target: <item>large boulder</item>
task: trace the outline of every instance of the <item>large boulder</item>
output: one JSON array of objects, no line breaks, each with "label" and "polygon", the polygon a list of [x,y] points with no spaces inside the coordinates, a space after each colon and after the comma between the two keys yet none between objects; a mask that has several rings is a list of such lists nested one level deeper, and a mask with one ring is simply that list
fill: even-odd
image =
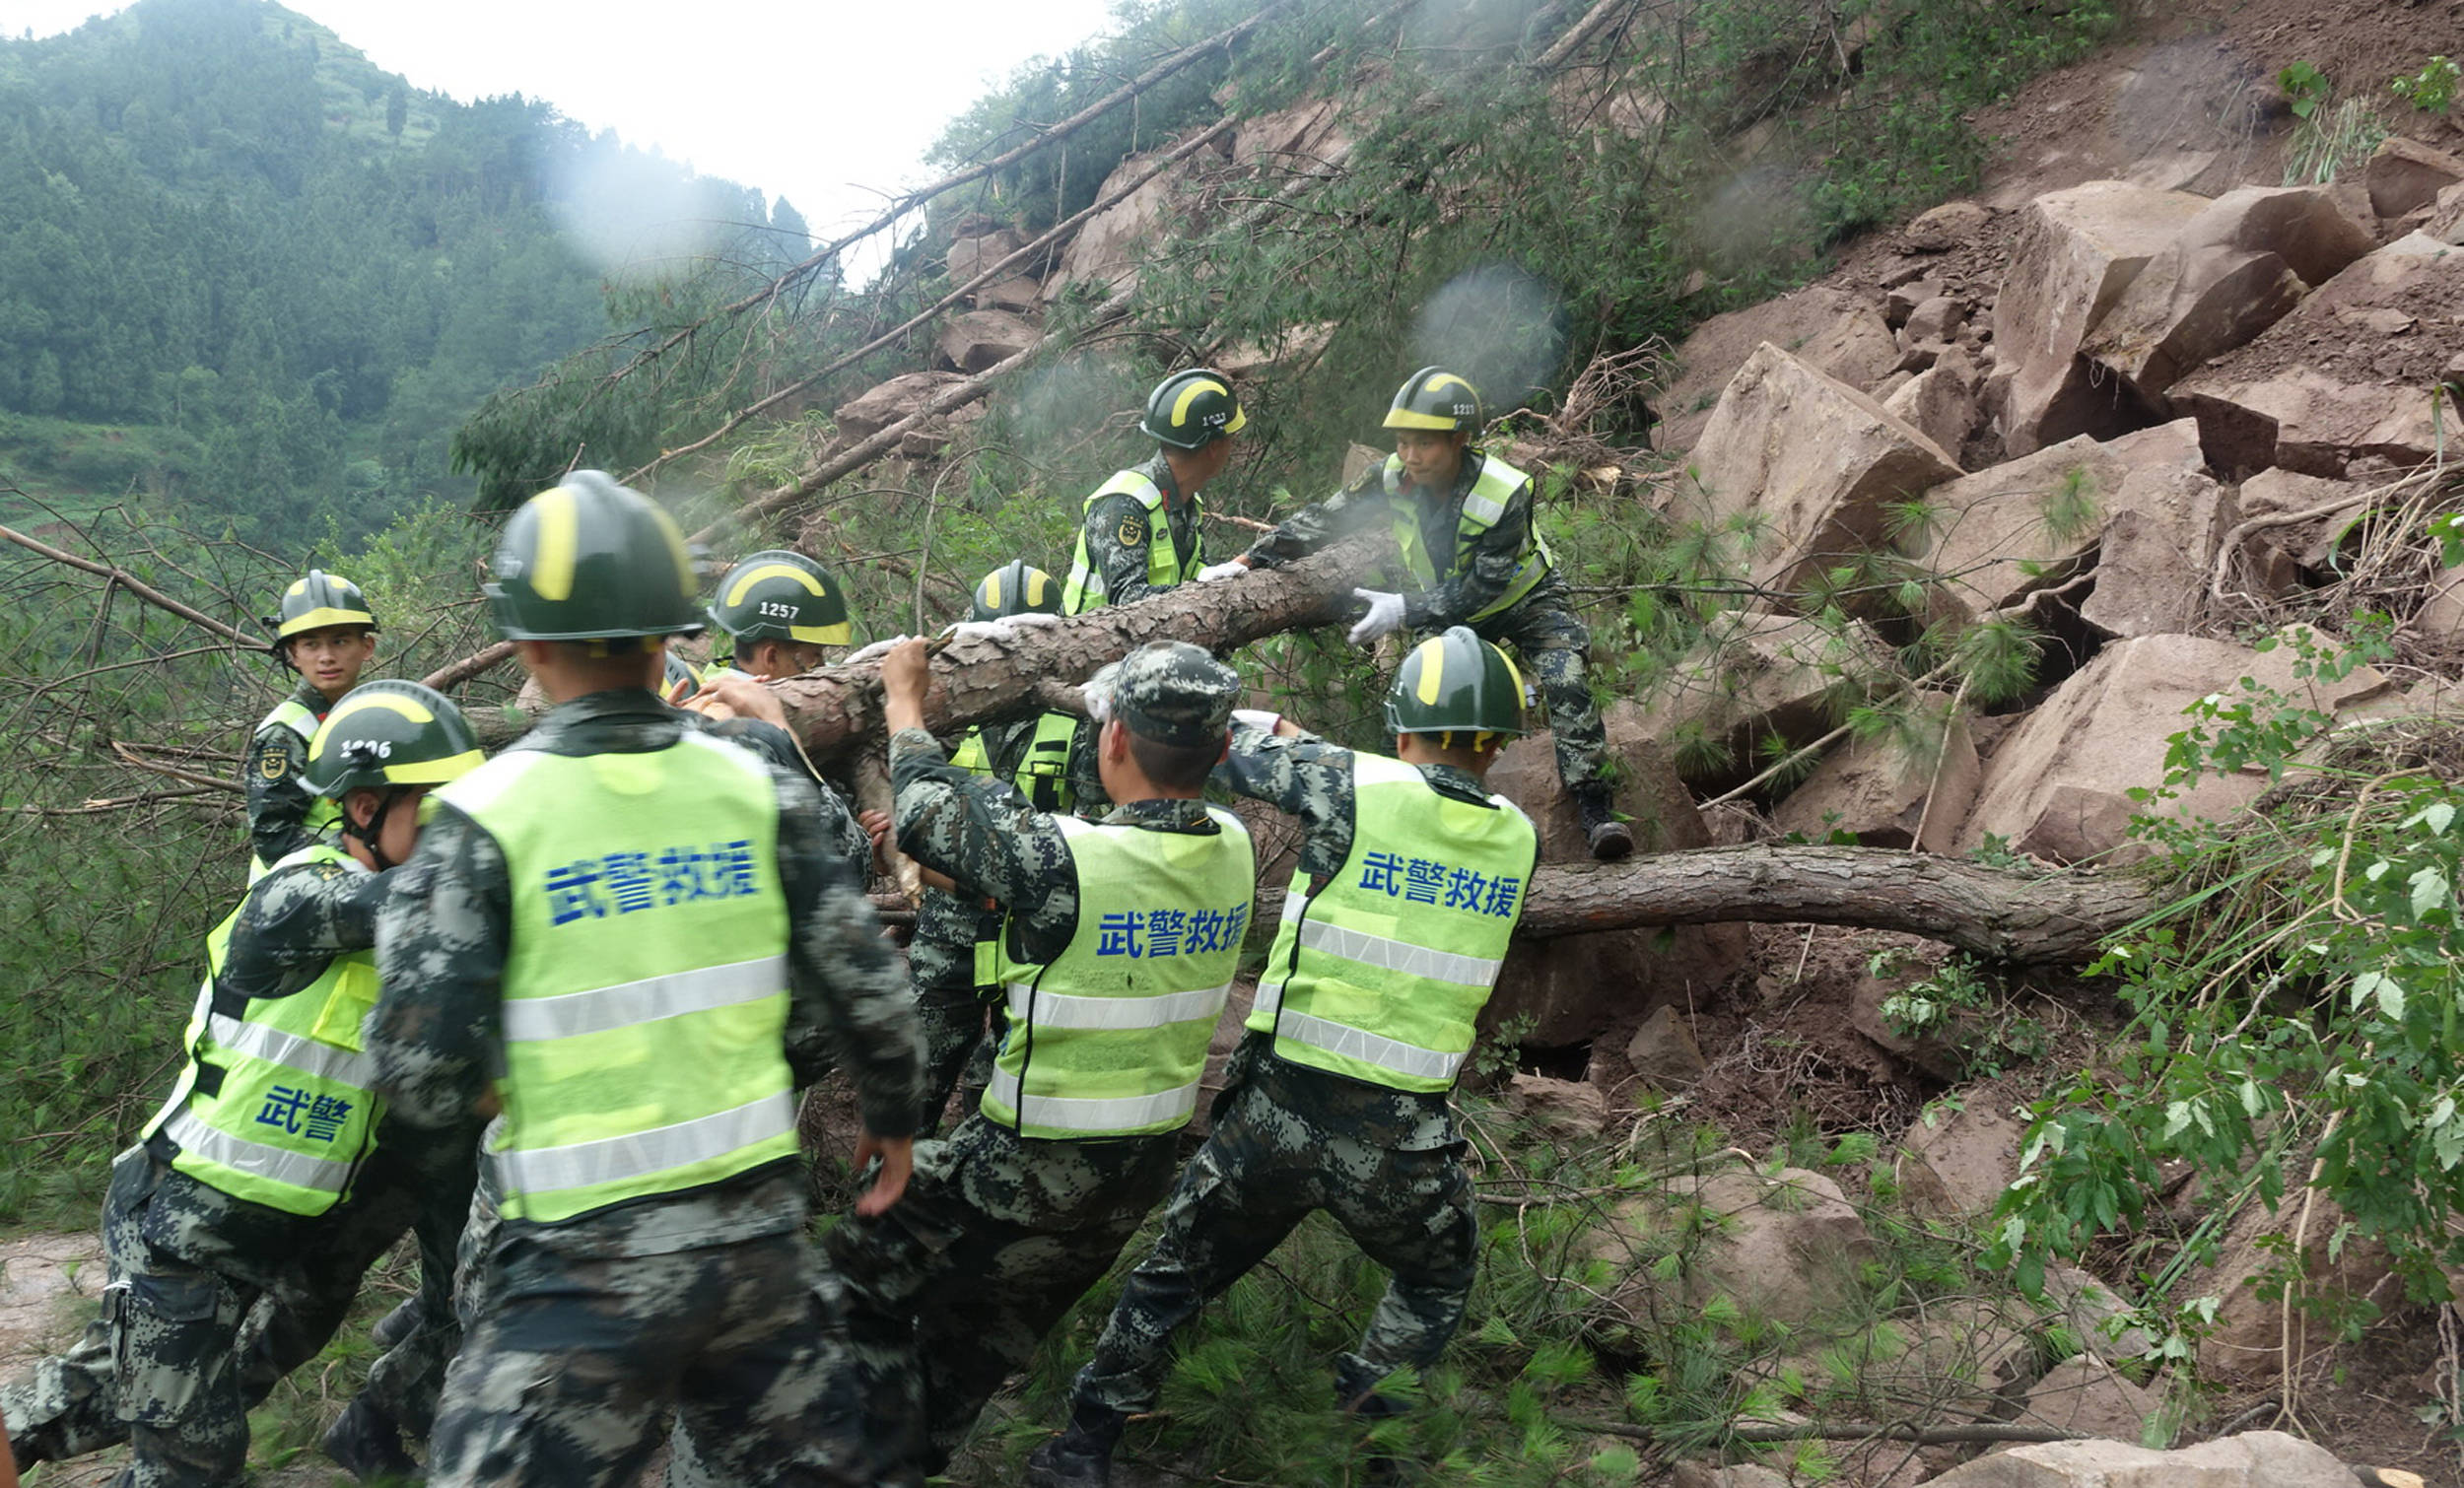
[{"label": "large boulder", "polygon": [[[1750,948],[1742,925],[1613,931],[1535,940],[1519,938],[1510,950],[1481,1023],[1489,1030],[1511,1021],[1524,1028],[1521,1041],[1531,1046],[1561,1048],[1596,1037],[1626,1015],[1666,1004],[1683,1005],[1729,980],[1745,963]],[[1649,732],[1642,711],[1630,702],[1607,709],[1604,721],[1616,774],[1615,805],[1629,817],[1639,852],[1661,852],[1707,846],[1712,840],[1689,793]],[[1591,862],[1573,803],[1559,779],[1551,734],[1541,733],[1510,744],[1488,776],[1489,788],[1521,806],[1539,829],[1541,863]]]},{"label": "large boulder", "polygon": [[[1048,303],[1073,284],[1089,284],[1101,298],[1122,292],[1134,282],[1140,249],[1174,232],[1174,218],[1191,204],[1182,189],[1191,176],[1192,165],[1186,161],[1165,170],[1081,226],[1042,290]],[[1107,197],[1154,164],[1152,152],[1127,157],[1105,180],[1099,194]]]},{"label": "large boulder", "polygon": [[[1585,1259],[1607,1261],[1613,1269],[1604,1311],[1607,1321],[1669,1320],[1695,1314],[1715,1295],[1728,1296],[1745,1316],[1798,1326],[1852,1306],[1860,1285],[1860,1269],[1877,1258],[1876,1247],[1860,1216],[1831,1179],[1806,1170],[1784,1168],[1775,1173],[1730,1169],[1673,1181],[1666,1192],[1629,1198],[1613,1208],[1608,1222],[1576,1243]],[[1673,1253],[1679,1258],[1674,1280],[1664,1277],[1655,1258]]]},{"label": "large boulder", "polygon": [[1728,384],[1689,463],[1692,513],[1715,531],[1749,518],[1763,536],[1745,566],[1750,581],[1775,589],[1799,588],[1841,560],[1887,546],[1889,507],[1960,476],[1954,457],[1864,394],[1767,342],[1758,347]]},{"label": "large boulder", "polygon": [[2110,436],[2133,422],[2111,377],[2097,377],[2079,354],[2085,342],[2142,270],[2209,203],[2202,197],[2107,180],[2041,195],[2025,207],[1994,312],[1994,343],[1998,360],[1988,404],[1998,405],[2005,447],[2014,456],[2083,434]]},{"label": "large boulder", "polygon": [[1738,612],[1722,617],[1698,646],[1662,676],[1641,699],[1643,726],[1689,784],[1722,790],[1745,780],[1762,767],[1762,751],[1773,740],[1801,746],[1829,731],[1838,722],[1837,697],[1889,670],[1888,648],[1860,621],[1836,630],[1811,619],[1766,612]]},{"label": "large boulder", "polygon": [[[2161,785],[2169,737],[2184,729],[2183,710],[2212,694],[2239,695],[2244,677],[2330,713],[2392,694],[2393,685],[2382,673],[2361,666],[2334,683],[2295,677],[2296,651],[2288,643],[2264,652],[2226,641],[2165,634],[2116,641],[2066,681],[1995,750],[1975,806],[1957,839],[1962,850],[1981,845],[1988,834],[2005,838],[2016,850],[2066,864],[2144,852],[2127,835],[2132,818],[2143,810],[2128,792]],[[2265,775],[2210,776],[2156,809],[2178,819],[2224,819],[2245,806],[2267,786]]]},{"label": "large boulder", "polygon": [[1851,740],[1828,755],[1774,810],[1774,823],[1784,833],[1803,833],[1810,841],[1826,841],[1834,832],[1847,832],[1864,845],[1948,852],[1975,795],[1980,777],[1979,759],[1964,719],[1951,716],[1932,747],[1912,748],[1897,739]]},{"label": "large boulder", "polygon": [[2428,391],[2442,376],[2464,309],[2464,251],[2417,232],[2358,260],[2307,297],[2297,308],[2261,335],[2174,384],[2168,395],[2175,409],[2198,420],[2209,464],[2227,478],[2241,478],[2276,465],[2324,478],[2342,476],[2352,461],[2368,455],[2408,468],[2435,455],[2439,434]]},{"label": "large boulder", "polygon": [[2464,244],[2464,181],[2444,188],[2439,192],[2422,231],[2437,240],[2451,244]]},{"label": "large boulder", "polygon": [[2107,636],[2134,637],[2187,632],[2204,607],[2205,576],[2211,572],[2222,540],[2237,519],[2232,492],[2198,471],[2174,465],[2135,469],[2124,479],[2101,534],[2093,589],[2078,607],[2082,619]]},{"label": "large boulder", "polygon": [[2394,220],[2435,201],[2444,189],[2464,180],[2464,159],[2398,135],[2384,139],[2367,163],[2363,177],[2373,212],[2381,219]]},{"label": "large boulder", "polygon": [[1254,169],[1262,166],[1301,172],[1316,170],[1349,151],[1350,133],[1341,126],[1342,101],[1332,98],[1302,103],[1244,121],[1233,136],[1232,156],[1236,165]]},{"label": "large boulder", "polygon": [[2032,590],[2067,580],[2095,549],[2098,535],[2130,467],[2119,454],[2084,435],[1937,487],[1926,500],[1933,515],[1922,563],[1966,610],[1980,614],[2014,605]]},{"label": "large boulder", "polygon": [[2130,1381],[2108,1363],[2087,1354],[2062,1361],[2028,1389],[2019,1418],[2022,1424],[2041,1425],[2073,1431],[2087,1437],[2137,1444],[2161,1402],[2156,1393]]},{"label": "large boulder", "polygon": [[965,379],[960,373],[934,371],[904,373],[872,388],[835,410],[835,419],[840,437],[852,442],[860,441],[917,413],[944,388]]},{"label": "large boulder", "polygon": [[1787,348],[1803,362],[1857,389],[1867,389],[1890,372],[1900,354],[1889,326],[1868,299],[1819,285],[1704,320],[1676,351],[1677,373],[1669,386],[1652,399],[1662,420],[1655,437],[1660,448],[1680,451],[1694,447],[1721,394],[1758,346],[1766,342]]},{"label": "large boulder", "polygon": [[1975,1220],[1990,1212],[2017,1176],[2024,1124],[1988,1105],[1946,1111],[1932,1109],[1905,1131],[1895,1168],[1904,1200],[1915,1213],[1943,1219]]},{"label": "large boulder", "polygon": [[[2385,1306],[2391,1292],[2392,1257],[2381,1244],[2348,1234],[2349,1216],[2332,1199],[2316,1194],[2303,1223],[2305,1189],[2289,1184],[2283,1202],[2273,1213],[2254,1203],[2243,1209],[2227,1228],[2216,1263],[2193,1278],[2195,1293],[2222,1298],[2212,1327],[2199,1343],[2199,1370],[2203,1380],[2246,1385],[2277,1381],[2282,1373],[2288,1324],[2295,1362],[2337,1341],[2336,1323],[2295,1305],[2287,1319],[2286,1293],[2333,1314],[2368,1300]],[[2300,1236],[2297,1262],[2293,1240]]]},{"label": "large boulder", "polygon": [[1976,394],[1979,378],[1973,360],[1965,350],[1954,345],[1938,356],[1933,366],[1882,398],[1883,410],[1915,430],[1941,449],[1955,456],[1980,420]]},{"label": "large boulder", "polygon": [[2210,1441],[2181,1451],[2160,1452],[2113,1441],[2095,1439],[2031,1445],[1977,1458],[1931,1480],[1927,1488],[2354,1488],[2355,1474],[2325,1448],[2280,1432],[2262,1431]]},{"label": "large boulder", "polygon": [[1637,1081],[1665,1092],[1674,1092],[1695,1084],[1707,1068],[1707,1062],[1684,1017],[1673,1006],[1661,1006],[1645,1019],[1628,1041],[1625,1057]]},{"label": "large boulder", "polygon": [[981,372],[1034,346],[1042,334],[1032,322],[1011,311],[988,308],[967,311],[947,318],[936,337],[936,348],[943,359],[963,372]]},{"label": "large boulder", "polygon": [[2315,187],[2246,187],[2228,193],[2198,213],[2140,272],[2081,348],[2087,356],[2124,378],[2152,402],[2176,380],[2217,355],[2247,342],[2293,309],[2311,286],[2322,283],[2376,246],[2370,233],[2340,210],[2329,190]]},{"label": "large boulder", "polygon": [[945,268],[948,278],[954,283],[963,283],[976,277],[985,269],[1006,258],[1024,246],[1026,239],[1013,228],[999,228],[991,232],[954,238],[945,256]]}]

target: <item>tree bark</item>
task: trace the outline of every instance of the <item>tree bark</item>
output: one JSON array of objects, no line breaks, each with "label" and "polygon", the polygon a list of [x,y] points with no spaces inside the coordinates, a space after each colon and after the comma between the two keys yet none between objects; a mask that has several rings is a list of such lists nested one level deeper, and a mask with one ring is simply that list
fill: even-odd
[{"label": "tree bark", "polygon": [[1847,925],[1918,934],[1984,958],[2020,963],[2078,965],[2093,958],[2100,940],[2156,908],[2156,897],[2145,882],[2132,876],[2073,870],[2037,875],[1922,853],[1879,848],[1801,845],[1699,849],[1635,858],[1617,865],[1545,865],[1536,870],[1518,934],[1544,937],[1636,927],[1744,921]]},{"label": "tree bark", "polygon": [[[1152,640],[1182,640],[1221,652],[1278,633],[1336,620],[1352,606],[1350,592],[1360,575],[1392,553],[1392,537],[1375,532],[1347,540],[1296,564],[1214,584],[1188,583],[1135,604],[1108,606],[1048,626],[1021,630],[1012,642],[977,639],[949,643],[932,661],[933,684],[925,700],[926,723],[944,733],[1008,712],[1041,706],[1053,683],[1072,684]],[[881,726],[879,667],[868,663],[831,667],[774,684],[794,729],[816,760],[838,754]]]}]

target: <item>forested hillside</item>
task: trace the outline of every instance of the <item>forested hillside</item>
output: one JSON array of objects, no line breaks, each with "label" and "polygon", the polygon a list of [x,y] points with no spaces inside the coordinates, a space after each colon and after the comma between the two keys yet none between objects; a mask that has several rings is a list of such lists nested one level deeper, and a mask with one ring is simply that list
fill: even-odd
[{"label": "forested hillside", "polygon": [[[0,39],[0,476],[74,512],[136,491],[288,555],[328,534],[362,539],[425,495],[466,495],[446,456],[450,431],[484,394],[584,344],[606,326],[602,265],[584,260],[559,223],[595,205],[591,183],[615,171],[685,173],[519,96],[460,104],[378,69],[324,28],[263,0],[148,0],[58,37]],[[804,257],[803,224],[783,202],[774,234],[765,198],[728,182],[695,180],[697,217],[737,226],[749,260]]]}]

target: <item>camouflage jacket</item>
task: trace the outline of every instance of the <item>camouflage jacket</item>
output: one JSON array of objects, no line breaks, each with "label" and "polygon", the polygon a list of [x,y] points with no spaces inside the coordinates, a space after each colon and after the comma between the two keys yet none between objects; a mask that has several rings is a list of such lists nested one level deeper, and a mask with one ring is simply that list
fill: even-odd
[{"label": "camouflage jacket", "polygon": [[[1300,819],[1306,834],[1296,861],[1296,873],[1323,881],[1336,874],[1353,852],[1358,829],[1352,752],[1307,734],[1283,738],[1242,719],[1234,720],[1230,753],[1214,774],[1216,782],[1234,793],[1269,804]],[[1403,1091],[1354,1080],[1274,1057],[1266,1035],[1247,1033],[1226,1081],[1253,1080],[1273,1101],[1372,1145],[1404,1150],[1434,1149],[1457,1140],[1455,1124],[1445,1094]],[[1485,802],[1489,796],[1476,777],[1452,765],[1417,766],[1432,789],[1467,801]]]},{"label": "camouflage jacket", "polygon": [[[1494,526],[1477,535],[1469,564],[1459,572],[1458,533],[1463,504],[1487,458],[1476,450],[1467,450],[1452,489],[1441,494],[1407,485],[1392,496],[1385,488],[1384,466],[1373,466],[1345,490],[1287,518],[1276,530],[1258,539],[1244,555],[1255,569],[1277,568],[1361,531],[1390,525],[1400,507],[1417,521],[1422,543],[1439,577],[1436,585],[1413,593],[1406,587],[1404,625],[1417,632],[1466,623],[1505,592],[1522,568],[1533,522],[1534,487],[1528,478],[1509,496],[1504,513]],[[1542,598],[1562,603],[1562,580],[1553,572],[1513,608],[1517,610]]]},{"label": "camouflage jacket", "polygon": [[[955,882],[961,893],[991,900],[1006,908],[1014,951],[1021,960],[1038,964],[1058,957],[1075,934],[1079,904],[1074,861],[1064,836],[1051,815],[1036,811],[1009,786],[949,764],[936,741],[924,729],[903,729],[891,737],[889,766],[896,794],[895,828],[902,850]],[[1157,799],[1117,805],[1103,820],[1104,825],[1129,825],[1151,830],[1212,834],[1219,830],[1198,799]]]},{"label": "camouflage jacket", "polygon": [[[1108,604],[1129,604],[1159,591],[1149,582],[1150,513],[1142,504],[1128,494],[1114,494],[1096,503],[1085,514],[1081,527],[1090,569],[1104,575]],[[1195,498],[1176,501],[1178,489],[1166,458],[1160,453],[1137,470],[1165,493],[1164,517],[1185,577],[1193,575],[1201,563],[1200,506]]]},{"label": "camouflage jacket", "polygon": [[[954,988],[975,985],[974,945],[999,933],[1001,912],[974,899],[928,888],[922,895],[909,955],[912,974],[917,987]],[[1023,719],[987,723],[979,730],[990,772],[983,778],[1009,783],[1035,734],[1038,719],[1031,715]]]},{"label": "camouflage jacket", "polygon": [[243,902],[234,924],[219,984],[227,993],[254,1000],[290,996],[318,980],[334,957],[375,947],[378,913],[401,870],[373,873],[332,861],[280,866],[259,880]]},{"label": "camouflage jacket", "polygon": [[[286,725],[268,722],[255,731],[246,753],[242,770],[251,846],[258,861],[270,865],[315,840],[303,823],[316,798],[301,781],[308,758],[307,742]],[[320,717],[332,707],[321,692],[304,678],[288,698]]]},{"label": "camouflage jacket", "polygon": [[[378,920],[380,997],[366,1030],[378,1087],[404,1118],[432,1126],[464,1121],[502,1065],[502,973],[507,959],[512,894],[506,858],[494,839],[461,811],[441,803]],[[815,789],[802,773],[768,762],[780,804],[777,857],[789,919],[787,1061],[801,1083],[835,1062],[854,1078],[867,1126],[881,1136],[912,1134],[922,1092],[921,1052],[907,986],[871,908],[824,821]],[[511,1226],[569,1255],[647,1255],[792,1231],[802,1219],[801,1177],[781,1163],[688,1195],[617,1208],[554,1226]],[[575,756],[669,748],[690,721],[646,691],[629,689],[596,694],[559,706],[513,747]]]},{"label": "camouflage jacket", "polygon": [[854,865],[859,884],[866,878],[873,854],[870,837],[862,828],[849,802],[850,796],[820,776],[787,730],[757,719],[710,720],[697,713],[682,713],[687,721],[704,731],[753,750],[777,767],[799,776],[815,787],[828,832],[840,854]]}]

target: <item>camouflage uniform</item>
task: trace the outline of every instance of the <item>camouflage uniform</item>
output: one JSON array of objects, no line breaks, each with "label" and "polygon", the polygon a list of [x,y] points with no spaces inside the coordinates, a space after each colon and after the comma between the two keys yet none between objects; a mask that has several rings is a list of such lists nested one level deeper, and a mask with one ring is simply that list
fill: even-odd
[{"label": "camouflage uniform", "polygon": [[[921,1145],[907,1197],[882,1217],[845,1219],[826,1237],[826,1250],[849,1294],[849,1328],[863,1374],[869,1438],[894,1482],[915,1482],[944,1466],[988,1401],[1076,1300],[1104,1275],[1173,1179],[1178,1132],[1101,1140],[1027,1138],[977,1114],[944,1140]],[[1079,898],[1072,852],[1060,828],[1011,790],[947,764],[929,733],[909,728],[893,735],[890,751],[900,844],[915,856],[961,886],[1014,908],[1006,928],[1022,961],[1039,963],[1061,953],[1076,931]],[[1165,832],[1216,832],[1200,800],[1155,799],[1120,805],[1104,822]],[[1122,687],[1189,687],[1185,678],[1126,677]],[[1216,665],[1225,680],[1217,719],[1228,714],[1238,680]]]},{"label": "camouflage uniform", "polygon": [[[242,1319],[261,1297],[300,1296],[295,1260],[328,1245],[327,1217],[308,1218],[238,1198],[171,1167],[176,1148],[160,1133],[116,1158],[102,1219],[109,1277],[102,1315],[68,1354],[39,1363],[30,1380],[0,1390],[0,1406],[21,1464],[83,1454],[127,1440],[134,1447],[125,1488],[239,1483],[243,1475],[248,1435],[245,1412],[274,1382],[252,1380],[238,1347]],[[371,947],[379,907],[400,875],[355,872],[330,862],[282,866],[257,882],[235,920],[219,986],[253,999],[290,996],[317,981],[335,956]]]},{"label": "camouflage uniform", "polygon": [[1399,507],[1416,518],[1424,549],[1441,577],[1435,586],[1404,594],[1404,625],[1421,638],[1455,625],[1469,625],[1480,638],[1515,650],[1533,673],[1549,717],[1560,778],[1570,792],[1598,783],[1607,747],[1604,723],[1587,678],[1589,630],[1570,608],[1563,577],[1553,570],[1526,596],[1499,613],[1476,620],[1471,618],[1505,592],[1522,566],[1534,516],[1534,487],[1528,479],[1511,494],[1501,518],[1479,536],[1468,571],[1455,573],[1462,507],[1487,457],[1467,447],[1452,491],[1437,494],[1408,486],[1390,496],[1384,486],[1385,468],[1374,466],[1349,488],[1296,513],[1243,555],[1257,570],[1274,569],[1362,530],[1389,527]]},{"label": "camouflage uniform", "polygon": [[[1159,592],[1149,578],[1150,512],[1135,497],[1118,493],[1096,503],[1085,514],[1081,532],[1090,569],[1103,576],[1107,605],[1129,604]],[[1166,456],[1160,452],[1136,470],[1164,493],[1169,534],[1184,575],[1194,575],[1202,562],[1201,508],[1198,500],[1180,493]]]},{"label": "camouflage uniform", "polygon": [[[619,1204],[556,1223],[504,1220],[486,1258],[477,1320],[448,1375],[430,1458],[439,1483],[545,1484],[615,1483],[636,1472],[671,1410],[692,1432],[712,1469],[739,1482],[852,1482],[844,1425],[854,1418],[842,1332],[817,1286],[811,1251],[803,1242],[804,1182],[797,1163],[783,1159],[705,1187]],[[380,1087],[403,1118],[449,1127],[475,1109],[502,1057],[503,988],[513,889],[503,848],[467,816],[446,803],[439,809],[380,922],[379,969],[385,986],[367,1033]],[[789,1010],[784,1046],[791,1073],[808,1082],[830,1052],[855,1075],[868,1128],[889,1137],[913,1131],[921,1077],[908,994],[872,911],[838,850],[804,776],[770,764],[778,804],[778,866],[788,909]],[[562,704],[514,747],[579,757],[668,749],[689,724],[646,690],[620,689]]]},{"label": "camouflage uniform", "polygon": [[[308,743],[291,728],[279,722],[267,722],[252,737],[242,770],[251,845],[257,861],[269,865],[311,844],[315,837],[305,827],[305,820],[317,798],[299,779],[308,762]],[[289,699],[321,719],[333,705],[314,685],[303,678]]]},{"label": "camouflage uniform", "polygon": [[[1359,1403],[1388,1373],[1432,1365],[1461,1320],[1474,1276],[1477,1236],[1461,1137],[1446,1095],[1384,1088],[1276,1057],[1270,1036],[1252,1031],[1237,1048],[1204,1143],[1171,1191],[1155,1251],[1131,1272],[1093,1355],[1073,1385],[1074,1401],[1128,1415],[1152,1410],[1170,1361],[1170,1335],[1264,1258],[1313,1210],[1327,1210],[1373,1260],[1393,1274],[1357,1351],[1338,1356],[1335,1373],[1339,1400]],[[1236,721],[1232,755],[1217,775],[1232,790],[1301,817],[1307,832],[1295,871],[1322,879],[1343,869],[1357,833],[1352,753],[1308,737],[1280,738]],[[1472,802],[1486,801],[1478,778],[1449,765],[1418,767],[1432,788]]]}]

